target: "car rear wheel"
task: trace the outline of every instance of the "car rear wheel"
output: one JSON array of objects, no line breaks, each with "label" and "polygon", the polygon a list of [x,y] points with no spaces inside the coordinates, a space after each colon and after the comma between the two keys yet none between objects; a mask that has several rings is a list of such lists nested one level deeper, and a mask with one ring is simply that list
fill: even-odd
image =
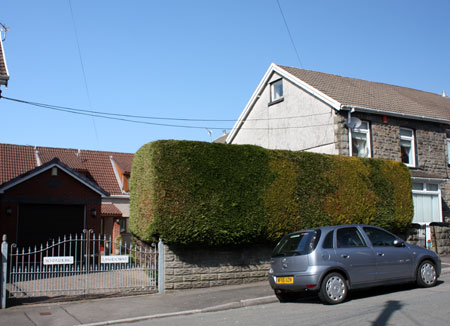
[{"label": "car rear wheel", "polygon": [[426,260],[421,263],[417,271],[417,282],[418,286],[423,287],[431,287],[435,285],[436,285],[437,279],[436,267],[435,266],[431,261]]},{"label": "car rear wheel", "polygon": [[342,302],[346,299],[348,291],[347,284],[345,278],[341,274],[337,273],[329,273],[324,279],[321,286],[319,293],[319,297],[322,302],[326,304],[337,304]]}]

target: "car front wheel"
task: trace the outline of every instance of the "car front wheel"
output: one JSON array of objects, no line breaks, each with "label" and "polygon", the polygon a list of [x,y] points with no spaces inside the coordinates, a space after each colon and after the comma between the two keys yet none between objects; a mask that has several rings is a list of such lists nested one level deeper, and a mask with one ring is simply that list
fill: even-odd
[{"label": "car front wheel", "polygon": [[337,304],[342,302],[346,299],[348,291],[347,284],[345,278],[341,274],[337,273],[329,273],[324,279],[321,286],[319,293],[319,297],[322,302],[326,304]]},{"label": "car front wheel", "polygon": [[431,287],[435,285],[436,285],[437,279],[436,267],[435,266],[431,261],[426,260],[421,263],[417,271],[417,282],[418,286],[423,287]]}]

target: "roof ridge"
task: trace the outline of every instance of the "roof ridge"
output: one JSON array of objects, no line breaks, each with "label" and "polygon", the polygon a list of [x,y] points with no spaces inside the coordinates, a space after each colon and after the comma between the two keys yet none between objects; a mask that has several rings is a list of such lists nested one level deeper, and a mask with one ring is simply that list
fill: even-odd
[{"label": "roof ridge", "polygon": [[75,151],[93,152],[100,153],[105,153],[124,154],[129,154],[133,155],[136,153],[124,152],[105,151],[101,150],[94,150],[78,149],[74,148],[58,147],[43,146],[35,145],[12,144],[10,143],[0,143],[0,145],[6,145],[13,146],[26,147],[46,149],[64,150]]}]

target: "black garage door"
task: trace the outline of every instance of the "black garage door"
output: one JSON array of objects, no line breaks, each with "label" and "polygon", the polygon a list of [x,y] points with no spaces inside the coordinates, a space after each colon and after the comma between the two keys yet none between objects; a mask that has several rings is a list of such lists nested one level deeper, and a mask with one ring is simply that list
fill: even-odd
[{"label": "black garage door", "polygon": [[82,233],[84,222],[84,205],[52,205],[30,204],[21,204],[19,208],[18,235],[18,245],[21,247],[36,246],[40,247],[40,243],[45,246],[46,242],[53,239],[57,240],[58,236],[62,236],[71,234],[73,235]]}]

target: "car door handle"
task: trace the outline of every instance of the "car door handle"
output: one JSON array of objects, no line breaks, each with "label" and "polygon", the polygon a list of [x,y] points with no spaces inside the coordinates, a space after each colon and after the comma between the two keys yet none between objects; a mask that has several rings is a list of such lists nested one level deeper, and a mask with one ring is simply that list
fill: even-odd
[{"label": "car door handle", "polygon": [[380,252],[378,252],[377,255],[382,257],[386,254]]},{"label": "car door handle", "polygon": [[350,257],[350,256],[345,254],[342,254],[341,257],[345,259],[351,258]]}]

